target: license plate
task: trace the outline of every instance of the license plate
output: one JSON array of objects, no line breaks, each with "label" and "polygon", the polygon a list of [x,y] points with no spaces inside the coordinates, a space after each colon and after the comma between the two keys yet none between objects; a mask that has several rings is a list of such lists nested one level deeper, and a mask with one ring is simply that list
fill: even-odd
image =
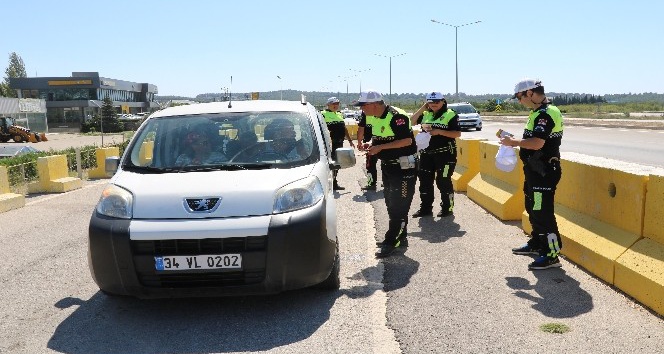
[{"label": "license plate", "polygon": [[215,269],[241,269],[242,265],[242,254],[223,254],[221,255],[206,255],[184,256],[162,256],[154,257],[155,261],[155,267],[157,271],[175,271],[192,270]]},{"label": "license plate", "polygon": [[460,122],[460,125],[474,125],[474,123],[470,122]]}]

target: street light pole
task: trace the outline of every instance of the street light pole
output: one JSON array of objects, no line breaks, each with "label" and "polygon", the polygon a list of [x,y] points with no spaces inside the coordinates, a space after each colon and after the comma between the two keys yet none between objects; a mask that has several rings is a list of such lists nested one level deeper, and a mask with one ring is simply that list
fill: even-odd
[{"label": "street light pole", "polygon": [[388,56],[379,54],[375,54],[375,55],[383,57],[389,58],[389,102],[391,105],[391,77],[392,67],[391,62],[393,57],[396,57],[401,56],[407,54],[406,52],[399,54],[391,56]]},{"label": "street light pole", "polygon": [[280,83],[280,99],[283,100],[283,90],[282,79],[278,74],[277,77],[279,79]]},{"label": "street light pole", "polygon": [[359,92],[362,92],[361,85],[361,80],[362,82],[361,74],[364,72],[372,70],[370,68],[368,69],[359,70],[353,69],[348,69],[355,72],[357,77],[358,77],[359,81]]},{"label": "street light pole", "polygon": [[459,96],[458,81],[458,28],[461,27],[474,24],[480,23],[482,21],[477,21],[460,25],[453,25],[442,22],[432,19],[430,21],[439,24],[450,26],[455,28],[455,55],[456,77],[456,98],[458,102],[460,100]]}]

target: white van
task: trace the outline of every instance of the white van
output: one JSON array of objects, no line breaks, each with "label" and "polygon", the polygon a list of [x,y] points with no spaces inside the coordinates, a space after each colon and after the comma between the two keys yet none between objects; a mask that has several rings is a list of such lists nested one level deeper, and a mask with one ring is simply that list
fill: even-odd
[{"label": "white van", "polygon": [[356,158],[352,149],[338,149],[337,161],[332,160],[329,136],[324,119],[311,104],[303,101],[256,101],[219,102],[172,107],[153,113],[141,125],[121,158],[107,159],[107,167],[113,175],[92,215],[89,228],[89,264],[93,278],[103,293],[135,296],[139,298],[233,295],[272,293],[316,285],[330,289],[339,289],[339,262],[335,195],[332,187],[334,170],[353,166]]}]

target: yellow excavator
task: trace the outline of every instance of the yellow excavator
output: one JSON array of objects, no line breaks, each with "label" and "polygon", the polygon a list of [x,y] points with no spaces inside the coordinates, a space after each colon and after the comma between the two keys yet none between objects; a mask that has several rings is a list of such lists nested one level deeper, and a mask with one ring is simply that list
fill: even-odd
[{"label": "yellow excavator", "polygon": [[18,143],[25,142],[30,142],[34,143],[42,141],[47,141],[46,135],[43,133],[37,133],[33,132],[29,129],[21,126],[16,125],[13,119],[9,117],[0,117],[0,142],[4,143],[9,141],[11,139]]}]

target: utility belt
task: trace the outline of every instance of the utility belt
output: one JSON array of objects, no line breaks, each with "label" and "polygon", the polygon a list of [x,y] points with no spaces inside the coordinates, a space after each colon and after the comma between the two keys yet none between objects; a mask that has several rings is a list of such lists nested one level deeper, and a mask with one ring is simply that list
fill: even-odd
[{"label": "utility belt", "polygon": [[447,152],[454,153],[456,149],[455,147],[439,147],[441,148],[429,149],[428,148],[426,149],[420,150],[420,153],[425,154],[435,154]]},{"label": "utility belt", "polygon": [[418,158],[416,154],[410,155],[402,156],[396,159],[389,159],[381,160],[381,165],[397,166],[398,165],[403,169],[408,169],[415,168]]},{"label": "utility belt", "polygon": [[544,160],[540,159],[541,155],[542,155],[541,151],[537,151],[535,154],[531,155],[525,163],[530,169],[542,176],[545,176],[547,170],[544,163],[546,163],[550,165],[554,163],[559,163],[560,159],[555,156],[548,158],[550,159]]}]

